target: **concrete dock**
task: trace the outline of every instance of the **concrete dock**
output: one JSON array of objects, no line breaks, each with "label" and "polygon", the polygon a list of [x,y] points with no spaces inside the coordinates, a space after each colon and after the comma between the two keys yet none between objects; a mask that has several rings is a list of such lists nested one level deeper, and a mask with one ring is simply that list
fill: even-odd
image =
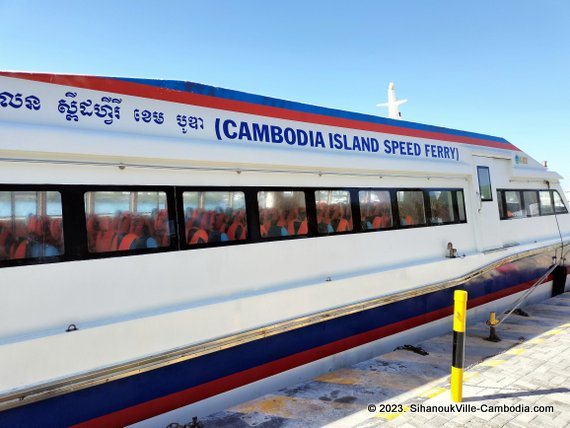
[{"label": "concrete dock", "polygon": [[[452,354],[452,334],[432,338],[409,348],[399,349],[353,366],[322,375],[310,381],[283,389],[200,420],[204,427],[258,427],[262,428],[291,427],[419,427],[479,427],[483,426],[502,427],[570,427],[570,292],[522,309],[530,316],[512,315],[496,330],[502,341],[495,343],[485,340],[489,335],[489,328],[483,323],[468,326],[462,403],[451,402],[449,378]],[[419,354],[423,349],[428,355]]]}]

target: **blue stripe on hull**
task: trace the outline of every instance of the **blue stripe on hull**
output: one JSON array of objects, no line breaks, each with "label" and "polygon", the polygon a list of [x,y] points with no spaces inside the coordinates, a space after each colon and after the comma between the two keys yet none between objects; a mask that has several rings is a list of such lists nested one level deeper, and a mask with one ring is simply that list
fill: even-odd
[{"label": "blue stripe on hull", "polygon": [[476,278],[459,288],[443,290],[312,325],[203,356],[98,386],[23,406],[0,413],[0,426],[33,426],[52,427],[69,426],[199,385],[249,369],[257,367],[263,364],[385,326],[452,306],[454,289],[464,289],[468,291],[470,301],[539,278],[551,263],[551,253],[527,258]]}]

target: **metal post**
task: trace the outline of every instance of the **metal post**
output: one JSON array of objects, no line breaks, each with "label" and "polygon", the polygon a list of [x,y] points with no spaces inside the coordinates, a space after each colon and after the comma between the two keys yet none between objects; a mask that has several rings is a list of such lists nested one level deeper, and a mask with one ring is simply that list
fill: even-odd
[{"label": "metal post", "polygon": [[499,323],[499,321],[496,317],[496,313],[494,312],[490,312],[490,316],[488,322],[487,320],[487,325],[489,325],[490,329],[490,334],[488,338],[486,340],[493,342],[500,342],[501,340],[496,333],[496,327]]},{"label": "metal post", "polygon": [[454,294],[454,307],[453,330],[453,351],[451,373],[451,399],[455,402],[462,402],[462,388],[465,347],[465,336],[466,322],[467,300],[468,292],[461,290],[456,290]]}]

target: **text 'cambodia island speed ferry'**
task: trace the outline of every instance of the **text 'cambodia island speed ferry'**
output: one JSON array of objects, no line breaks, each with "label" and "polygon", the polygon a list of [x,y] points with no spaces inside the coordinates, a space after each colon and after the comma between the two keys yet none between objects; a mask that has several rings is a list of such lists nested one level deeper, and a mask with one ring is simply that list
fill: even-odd
[{"label": "text 'cambodia island speed ferry'", "polygon": [[564,256],[570,240],[570,215],[557,175],[502,138],[296,103],[186,82],[28,73],[0,72],[0,426],[162,426],[204,415],[259,394],[374,355],[433,333],[450,330],[454,290],[468,291],[470,320],[508,307],[541,278],[532,298],[539,299],[565,291],[567,273]]}]

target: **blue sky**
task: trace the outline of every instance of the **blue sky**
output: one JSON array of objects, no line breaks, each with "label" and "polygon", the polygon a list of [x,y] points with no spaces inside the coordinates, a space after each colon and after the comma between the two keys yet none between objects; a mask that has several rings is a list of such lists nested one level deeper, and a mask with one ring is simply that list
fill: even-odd
[{"label": "blue sky", "polygon": [[347,1],[325,0],[275,2],[266,0],[220,1],[120,1],[0,0],[0,69],[116,76],[178,79],[324,106],[386,116],[388,111],[374,106],[385,101],[388,82],[395,81],[398,97],[411,100],[400,109],[406,120],[443,126],[504,137],[540,161],[548,159],[549,167],[565,176],[563,187],[570,188],[570,19],[570,0],[483,0],[475,2],[462,2],[455,0]]}]

